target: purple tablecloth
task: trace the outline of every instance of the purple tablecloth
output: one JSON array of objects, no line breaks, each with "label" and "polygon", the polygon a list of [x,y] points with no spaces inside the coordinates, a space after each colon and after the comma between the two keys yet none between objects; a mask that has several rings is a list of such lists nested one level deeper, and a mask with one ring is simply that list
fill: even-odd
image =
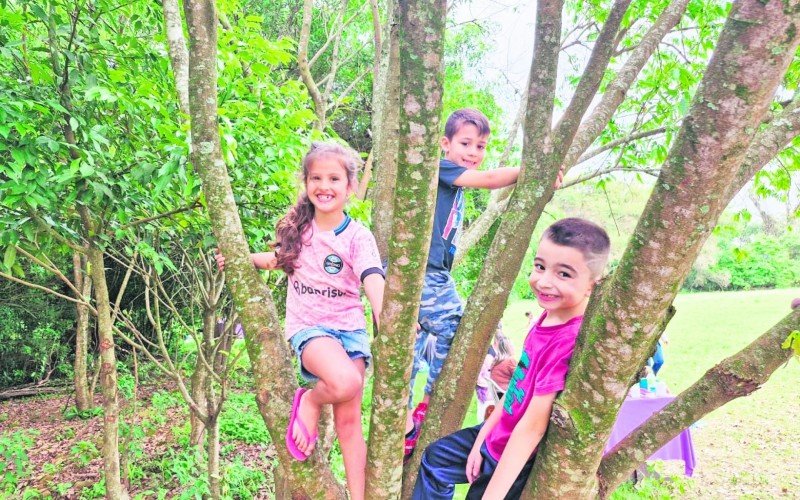
[{"label": "purple tablecloth", "polygon": [[[673,400],[672,396],[664,397],[626,398],[622,406],[609,438],[605,452],[609,450],[652,415]],[[689,429],[685,429],[676,437],[652,455],[648,460],[684,460],[685,475],[691,477],[696,464],[693,445]]]}]

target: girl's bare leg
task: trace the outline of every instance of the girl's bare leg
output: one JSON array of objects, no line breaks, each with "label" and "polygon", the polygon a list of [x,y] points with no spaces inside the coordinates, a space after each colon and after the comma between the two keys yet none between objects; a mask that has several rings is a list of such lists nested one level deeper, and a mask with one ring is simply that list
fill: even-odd
[{"label": "girl's bare leg", "polygon": [[[334,339],[327,337],[319,337],[311,340],[303,350],[301,360],[305,369],[319,378],[314,388],[308,391],[303,395],[298,410],[298,419],[304,424],[310,436],[314,436],[317,432],[317,426],[322,405],[346,402],[360,396],[363,385],[363,372],[354,369],[354,365],[341,345]],[[296,424],[292,430],[292,436],[298,448],[308,456],[313,450],[315,442],[309,442]]]},{"label": "girl's bare leg", "polygon": [[[342,454],[345,468],[348,489],[352,500],[364,500],[366,459],[367,452],[361,420],[361,406],[363,389],[355,397],[348,401],[333,404],[334,423]],[[357,359],[352,361],[353,370],[363,379],[365,371],[365,363],[363,359]]]}]

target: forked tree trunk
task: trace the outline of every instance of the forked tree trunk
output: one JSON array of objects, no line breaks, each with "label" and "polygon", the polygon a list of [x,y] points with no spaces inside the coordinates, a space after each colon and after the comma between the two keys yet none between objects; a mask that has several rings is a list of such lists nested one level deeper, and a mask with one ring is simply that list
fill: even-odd
[{"label": "forked tree trunk", "polygon": [[[76,407],[78,411],[85,411],[93,408],[94,403],[87,370],[90,316],[88,306],[81,304],[76,304],[76,329],[74,372],[74,380]],[[73,255],[74,283],[76,288],[82,296],[77,298],[87,301],[91,300],[92,280],[90,276],[85,274],[86,270],[86,257],[76,251]]]},{"label": "forked tree trunk", "polygon": [[217,74],[216,70],[217,40],[216,28],[217,20],[215,2],[204,0],[186,0],[184,6],[190,36],[189,53],[189,95],[192,137],[192,150],[191,159],[202,180],[210,218],[220,251],[226,256],[226,275],[237,312],[245,328],[246,345],[254,373],[257,403],[278,454],[278,458],[287,474],[292,497],[341,498],[345,495],[342,488],[333,477],[325,459],[317,450],[305,463],[294,460],[283,445],[296,384],[289,347],[285,341],[271,293],[250,262],[249,251],[235,203],[225,164],[221,155],[217,113]]},{"label": "forked tree trunk", "polygon": [[[101,367],[100,372],[100,381],[103,398],[104,419],[103,446],[102,452],[106,485],[106,497],[110,499],[128,498],[128,493],[121,482],[120,469],[119,437],[119,413],[116,359],[111,317],[111,310],[103,259],[103,252],[91,242],[87,250],[90,274],[94,285],[95,306],[97,311],[97,319]],[[88,220],[88,210],[84,207],[79,207],[85,221]]]},{"label": "forked tree trunk", "polygon": [[[562,2],[558,0],[542,0],[537,3],[535,51],[539,58],[533,61],[530,81],[523,153],[524,168],[490,249],[477,282],[490,284],[483,288],[476,287],[468,303],[438,382],[434,388],[430,407],[438,410],[427,415],[418,444],[420,451],[433,441],[460,428],[469,402],[468,395],[473,393],[479,369],[494,330],[504,307],[512,283],[518,272],[537,219],[533,214],[540,214],[545,204],[552,196],[558,165],[553,170],[553,146],[549,127],[540,127],[540,123],[551,123],[561,25]],[[410,496],[417,474],[422,453],[415,453],[405,471],[403,490],[404,496]],[[494,318],[479,324],[480,315],[490,315]],[[474,354],[468,359],[470,351]]]},{"label": "forked tree trunk", "polygon": [[427,1],[412,0],[401,4],[400,57],[400,81],[402,109],[400,117],[399,164],[395,190],[394,219],[388,252],[389,264],[379,332],[373,344],[375,360],[371,422],[369,438],[366,499],[397,498],[401,490],[403,440],[414,342],[419,306],[431,236],[438,170],[438,140],[443,78],[444,25],[446,13],[446,0]]},{"label": "forked tree trunk", "polygon": [[744,0],[735,2],[688,115],[663,168],[650,199],[618,268],[608,282],[593,297],[586,314],[565,390],[556,402],[544,446],[537,455],[527,496],[539,498],[596,496],[600,493],[597,472],[605,444],[636,365],[655,341],[655,332],[706,238],[731,198],[726,194],[737,175],[745,153],[797,48],[800,17],[800,2]]}]

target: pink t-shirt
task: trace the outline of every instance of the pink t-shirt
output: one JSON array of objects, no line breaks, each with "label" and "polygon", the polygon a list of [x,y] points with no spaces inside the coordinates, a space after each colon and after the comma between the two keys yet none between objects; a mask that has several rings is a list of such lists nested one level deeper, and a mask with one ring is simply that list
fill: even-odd
[{"label": "pink t-shirt", "polygon": [[511,433],[527,409],[534,395],[543,395],[563,390],[570,361],[583,317],[578,316],[563,324],[551,326],[540,326],[546,315],[546,311],[531,329],[525,340],[519,362],[510,381],[508,390],[505,394],[505,401],[499,421],[487,436],[485,442],[488,451],[495,460],[499,460],[508,442]]},{"label": "pink t-shirt", "polygon": [[313,220],[306,232],[305,241],[297,260],[295,270],[288,278],[289,282],[286,304],[285,333],[287,340],[299,331],[310,327],[321,326],[348,331],[366,328],[363,305],[360,298],[360,286],[366,276],[375,273],[384,275],[374,236],[366,228],[346,215],[341,225],[334,230],[326,231],[319,230]]}]

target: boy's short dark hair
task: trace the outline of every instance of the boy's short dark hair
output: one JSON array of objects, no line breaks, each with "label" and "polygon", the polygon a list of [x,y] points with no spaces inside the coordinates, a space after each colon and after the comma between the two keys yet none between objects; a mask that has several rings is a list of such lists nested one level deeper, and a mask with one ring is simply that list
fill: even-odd
[{"label": "boy's short dark hair", "polygon": [[545,230],[543,237],[558,245],[574,248],[582,253],[594,278],[600,277],[607,261],[610,250],[610,240],[608,235],[602,227],[588,220],[580,218],[565,218],[554,223]]},{"label": "boy's short dark hair", "polygon": [[485,136],[489,135],[491,131],[488,119],[483,113],[475,109],[469,108],[462,108],[451,113],[446,122],[445,127],[445,136],[449,140],[466,124],[471,124],[477,127],[479,132],[480,136]]}]

